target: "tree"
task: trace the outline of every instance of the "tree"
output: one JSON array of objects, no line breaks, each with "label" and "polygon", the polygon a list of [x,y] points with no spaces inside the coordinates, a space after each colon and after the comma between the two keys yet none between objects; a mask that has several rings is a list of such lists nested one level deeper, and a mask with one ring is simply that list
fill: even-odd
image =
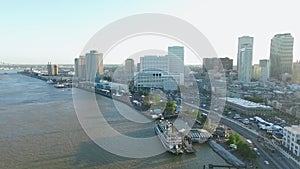
[{"label": "tree", "polygon": [[240,135],[236,133],[232,134],[229,136],[228,144],[234,144],[238,145],[239,143],[243,143],[243,141]]},{"label": "tree", "polygon": [[263,98],[258,96],[253,96],[255,97],[245,97],[245,99],[256,103],[263,103],[264,101],[264,99]]},{"label": "tree", "polygon": [[228,139],[227,143],[230,145],[231,144],[236,144],[237,146],[237,151],[245,158],[255,159],[256,158],[256,154],[254,153],[249,145],[249,144],[246,143],[239,134],[235,133],[236,134],[231,134]]},{"label": "tree", "polygon": [[207,118],[207,116],[203,116],[205,117],[201,117],[201,124],[204,124],[206,122]]},{"label": "tree", "polygon": [[234,135],[231,134],[228,139],[227,143],[230,145],[230,144],[234,144],[235,142],[235,140]]},{"label": "tree", "polygon": [[175,102],[171,101],[167,101],[165,107],[166,107],[165,110],[169,113],[173,114],[175,111],[176,106]]},{"label": "tree", "polygon": [[197,117],[199,120],[201,118],[201,114],[198,110]]},{"label": "tree", "polygon": [[141,90],[137,92],[141,95],[148,96],[149,96],[149,93]]}]

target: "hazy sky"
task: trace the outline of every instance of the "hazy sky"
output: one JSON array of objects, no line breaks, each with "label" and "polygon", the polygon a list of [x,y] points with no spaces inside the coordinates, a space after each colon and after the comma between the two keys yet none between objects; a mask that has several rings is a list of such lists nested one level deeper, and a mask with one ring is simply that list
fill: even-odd
[{"label": "hazy sky", "polygon": [[[237,0],[158,0],[123,0],[101,1],[97,0],[93,1],[59,0],[55,1],[47,0],[34,0],[20,1],[11,0],[9,1],[0,1],[0,60],[9,63],[23,63],[46,64],[49,60],[53,63],[73,63],[75,57],[79,55],[90,38],[98,31],[106,25],[117,20],[130,15],[142,13],[160,13],[172,15],[185,20],[197,27],[208,39],[215,49],[219,56],[226,56],[234,59],[236,65],[237,45],[237,40],[239,36],[246,35],[254,36],[254,42],[253,63],[258,63],[258,59],[268,59],[270,50],[270,41],[274,34],[290,32],[295,39],[294,44],[294,60],[300,59],[300,26],[299,19],[300,13],[298,1],[287,0],[283,1],[269,0],[253,0],[249,1]],[[186,64],[190,64],[193,59],[186,59]],[[116,63],[120,60],[112,60],[108,61]],[[153,49],[153,45],[148,48]]]}]

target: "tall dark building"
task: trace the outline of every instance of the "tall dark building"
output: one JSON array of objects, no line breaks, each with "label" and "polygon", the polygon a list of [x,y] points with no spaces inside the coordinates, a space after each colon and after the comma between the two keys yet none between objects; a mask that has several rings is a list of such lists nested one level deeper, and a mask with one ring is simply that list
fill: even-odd
[{"label": "tall dark building", "polygon": [[78,77],[79,69],[78,71],[79,66],[78,63],[79,59],[77,58],[74,59],[74,64],[75,76]]},{"label": "tall dark building", "polygon": [[232,70],[233,68],[233,59],[227,58],[229,57],[221,58],[214,57],[212,58],[203,58],[203,71],[206,72],[209,70],[215,70],[220,72],[221,71],[225,71]]},{"label": "tall dark building", "polygon": [[270,77],[273,78],[279,78],[283,73],[287,73],[292,74],[293,56],[293,45],[294,39],[290,33],[286,33],[284,34],[278,34],[273,37],[271,41],[270,56]]},{"label": "tall dark building", "polygon": [[231,59],[227,57],[223,58],[220,58],[221,64],[222,62],[223,69],[228,71],[229,70],[233,70],[233,59]]}]

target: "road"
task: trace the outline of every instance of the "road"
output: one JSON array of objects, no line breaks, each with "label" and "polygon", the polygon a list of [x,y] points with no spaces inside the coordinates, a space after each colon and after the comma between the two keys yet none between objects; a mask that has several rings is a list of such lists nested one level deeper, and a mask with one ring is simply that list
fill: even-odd
[{"label": "road", "polygon": [[[276,168],[281,169],[293,169],[298,168],[300,167],[295,165],[297,164],[292,164],[290,161],[286,160],[284,156],[280,153],[278,152],[272,153],[268,150],[267,150],[258,142],[257,141],[257,136],[260,134],[256,132],[247,128],[242,124],[232,120],[226,117],[222,116],[221,121],[221,123],[225,124],[233,130],[237,132],[244,137],[250,139],[257,147],[261,154],[258,158],[258,161],[264,169],[272,169]],[[205,113],[209,113],[209,110],[204,109],[192,104],[185,102],[183,103],[187,105],[198,109],[199,109]],[[263,162],[266,160],[272,163],[268,164],[270,165],[267,165]]]},{"label": "road", "polygon": [[[265,150],[261,144],[262,143],[257,142],[257,134],[246,129],[240,125],[228,119],[222,117],[221,122],[240,134],[244,137],[251,140],[256,146],[261,153],[261,154],[262,155],[258,156],[258,160],[262,167],[268,169],[274,169],[274,167],[278,168],[279,169],[295,169],[283,160],[283,158],[278,154],[276,154],[276,156],[267,150]],[[272,163],[269,164],[269,165],[264,164],[265,159],[266,160]],[[274,165],[274,166],[272,165],[273,163]]]}]

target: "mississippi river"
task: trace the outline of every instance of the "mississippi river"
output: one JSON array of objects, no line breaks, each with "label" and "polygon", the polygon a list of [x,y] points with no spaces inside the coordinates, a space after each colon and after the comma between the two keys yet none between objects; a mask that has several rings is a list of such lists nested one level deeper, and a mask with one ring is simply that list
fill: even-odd
[{"label": "mississippi river", "polygon": [[[108,152],[97,145],[86,135],[79,122],[74,108],[72,96],[72,89],[58,89],[40,80],[15,73],[17,71],[9,71],[4,75],[4,71],[0,71],[0,169],[6,169],[31,168],[29,169],[39,168],[43,169],[82,168],[92,169],[96,168],[103,169],[122,169],[126,168],[130,169],[149,168],[173,168],[194,169],[203,168],[203,165],[214,164],[224,165],[227,163],[213,151],[207,144],[197,145],[194,146],[197,151],[195,154],[185,154],[176,156],[167,152],[153,157],[137,159],[121,157]],[[118,131],[132,137],[149,137],[154,136],[153,125],[149,123],[143,125],[131,122],[123,117],[118,113],[110,113],[107,117],[109,123]],[[101,96],[97,96],[97,102],[108,99]]]}]

